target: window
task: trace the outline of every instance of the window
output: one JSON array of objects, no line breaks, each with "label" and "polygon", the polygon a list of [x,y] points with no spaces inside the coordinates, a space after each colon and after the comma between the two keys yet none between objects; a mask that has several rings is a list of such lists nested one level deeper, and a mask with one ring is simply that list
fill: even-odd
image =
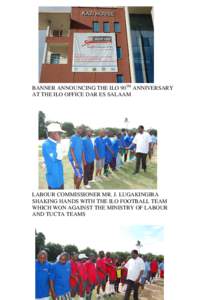
[{"label": "window", "polygon": [[63,36],[63,31],[61,30],[53,30],[53,36],[55,37],[59,37]]},{"label": "window", "polygon": [[110,32],[110,26],[109,22],[104,22],[103,25],[103,31],[107,33],[108,32]]},{"label": "window", "polygon": [[93,22],[93,32],[99,32],[99,22],[95,22],[97,21]]},{"label": "window", "polygon": [[122,59],[122,48],[121,47],[117,47],[117,58],[118,60]]},{"label": "window", "polygon": [[59,64],[60,62],[60,54],[58,53],[52,53],[50,59],[50,64]]},{"label": "window", "polygon": [[124,83],[124,76],[120,74],[118,74],[116,80],[117,83]]},{"label": "window", "polygon": [[118,22],[114,22],[114,32],[120,32],[120,23]]}]

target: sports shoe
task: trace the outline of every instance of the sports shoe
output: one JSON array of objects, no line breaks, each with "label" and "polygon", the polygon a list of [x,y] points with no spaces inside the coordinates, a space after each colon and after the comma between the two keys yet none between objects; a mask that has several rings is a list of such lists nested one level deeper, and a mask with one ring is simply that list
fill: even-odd
[{"label": "sports shoe", "polygon": [[87,189],[90,189],[92,187],[88,184],[83,186]]}]

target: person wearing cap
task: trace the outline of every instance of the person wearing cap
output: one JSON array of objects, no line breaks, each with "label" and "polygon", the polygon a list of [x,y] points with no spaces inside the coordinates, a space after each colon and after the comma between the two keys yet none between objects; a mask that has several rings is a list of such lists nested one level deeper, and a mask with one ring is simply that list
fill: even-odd
[{"label": "person wearing cap", "polygon": [[105,262],[105,258],[104,251],[100,251],[99,254],[99,256],[96,261],[97,279],[98,283],[97,288],[97,298],[100,298],[100,290],[102,287],[102,292],[104,297],[105,295],[106,282],[107,270]]},{"label": "person wearing cap", "polygon": [[105,144],[104,139],[105,133],[104,129],[100,129],[102,130],[99,130],[99,134],[96,138],[94,142],[95,155],[96,161],[96,179],[101,179],[102,171],[103,167],[104,169],[105,159]]},{"label": "person wearing cap", "polygon": [[130,298],[131,292],[133,291],[134,295],[133,293],[134,300],[138,300],[138,292],[140,280],[145,268],[144,262],[142,258],[139,257],[138,252],[137,250],[133,250],[131,253],[131,257],[125,265],[124,267],[127,269],[127,288],[125,292],[124,300],[129,300]]},{"label": "person wearing cap", "polygon": [[73,298],[77,295],[79,286],[78,275],[78,262],[77,264],[78,259],[78,255],[77,253],[73,253],[71,257],[70,263],[71,269],[70,285],[71,287],[71,297]]},{"label": "person wearing cap", "polygon": [[79,253],[78,260],[78,276],[79,284],[78,293],[79,297],[81,300],[84,299],[87,285],[88,276],[87,271],[86,264],[85,264],[88,258],[84,253],[80,254]]},{"label": "person wearing cap", "polygon": [[49,281],[50,277],[51,265],[48,261],[47,251],[42,250],[38,252],[37,259],[35,263],[35,299],[38,300],[49,300],[50,285]]},{"label": "person wearing cap", "polygon": [[68,154],[69,160],[73,168],[74,174],[74,185],[76,189],[79,189],[80,187],[83,176],[83,169],[82,165],[86,166],[86,163],[84,155],[83,144],[82,139],[83,129],[82,127],[78,127],[75,134],[70,138],[70,146]]},{"label": "person wearing cap", "polygon": [[95,287],[97,283],[97,275],[95,263],[96,261],[96,257],[94,253],[91,253],[88,260],[85,263],[88,279],[87,277],[86,295],[86,300],[91,300],[92,296],[92,293],[95,288]]},{"label": "person wearing cap", "polygon": [[42,152],[46,168],[46,180],[48,185],[48,189],[64,189],[64,180],[63,167],[62,160],[63,156],[62,149],[60,141],[61,141],[61,134],[65,132],[61,128],[60,124],[56,123],[52,123],[47,126],[48,136],[47,140],[43,143],[42,148]]},{"label": "person wearing cap", "polygon": [[50,281],[51,295],[53,300],[65,300],[63,299],[71,300],[71,288],[70,284],[71,268],[70,264],[68,260],[68,255],[65,251],[59,255],[58,259],[52,266],[51,272],[50,275]]},{"label": "person wearing cap", "polygon": [[92,140],[91,141],[92,133],[93,133],[91,129],[87,129],[86,134],[87,135],[83,138],[84,156],[85,154],[86,165],[84,165],[84,175],[83,179],[85,188],[90,188],[92,187],[88,184],[93,181],[94,165],[95,155],[94,146]]}]

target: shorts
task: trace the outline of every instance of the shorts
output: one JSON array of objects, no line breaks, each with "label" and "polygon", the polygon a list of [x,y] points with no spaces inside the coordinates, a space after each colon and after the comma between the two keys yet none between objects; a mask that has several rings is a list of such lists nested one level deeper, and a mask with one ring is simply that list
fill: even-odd
[{"label": "shorts", "polygon": [[71,293],[69,292],[61,296],[57,296],[56,299],[57,300],[71,300]]},{"label": "shorts", "polygon": [[140,281],[142,285],[144,285],[147,279],[146,280],[146,275],[145,277],[141,277],[141,280]]},{"label": "shorts", "polygon": [[83,176],[83,170],[81,165],[79,165],[79,168],[76,168],[76,167],[73,161],[72,160],[71,164],[73,168],[74,172],[74,175],[79,178],[82,178]]},{"label": "shorts", "polygon": [[98,170],[104,168],[105,160],[103,157],[102,159],[96,160],[96,169]]},{"label": "shorts", "polygon": [[97,278],[98,285],[102,286],[100,285],[105,286],[106,285],[107,279],[106,278],[102,279],[101,278]]},{"label": "shorts", "polygon": [[71,291],[76,294],[77,293],[78,293],[79,288],[79,284],[76,284],[73,288],[71,285]]}]

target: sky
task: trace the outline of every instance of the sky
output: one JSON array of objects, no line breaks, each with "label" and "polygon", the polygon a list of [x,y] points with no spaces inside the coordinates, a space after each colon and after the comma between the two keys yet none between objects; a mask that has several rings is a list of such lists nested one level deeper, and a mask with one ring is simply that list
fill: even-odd
[{"label": "sky", "polygon": [[107,251],[130,251],[136,248],[136,243],[139,239],[142,245],[141,249],[141,253],[146,253],[150,252],[154,254],[164,254],[163,230],[164,232],[163,226],[151,225],[140,225],[126,226],[128,225],[121,226],[108,223],[106,224],[102,223],[100,227],[95,224],[86,223],[85,227],[82,223],[78,223],[79,225],[74,227],[73,229],[70,227],[64,230],[64,224],[58,225],[52,224],[50,228],[48,227],[43,228],[40,226],[36,226],[37,232],[41,232],[45,235],[47,244],[49,242],[59,243],[62,245],[73,244],[77,246],[79,250],[86,249],[84,248],[88,247],[92,248],[98,251],[102,250]]},{"label": "sky", "polygon": [[77,100],[71,104],[66,102],[68,105],[49,106],[48,104],[48,109],[42,109],[46,116],[46,121],[57,121],[62,123],[65,122],[72,122],[74,126],[78,126],[83,124],[92,128],[93,129],[105,127],[127,128],[125,121],[124,123],[125,118],[128,118],[129,122],[128,124],[128,128],[136,128],[140,125],[144,125],[145,129],[153,128],[157,128],[156,120],[157,110],[149,110],[149,106],[144,108],[140,107],[140,115],[137,110],[137,106],[135,101],[133,106],[132,104],[123,100],[115,101],[105,99],[103,105],[103,102],[96,99],[95,103],[92,101],[87,101]]}]

